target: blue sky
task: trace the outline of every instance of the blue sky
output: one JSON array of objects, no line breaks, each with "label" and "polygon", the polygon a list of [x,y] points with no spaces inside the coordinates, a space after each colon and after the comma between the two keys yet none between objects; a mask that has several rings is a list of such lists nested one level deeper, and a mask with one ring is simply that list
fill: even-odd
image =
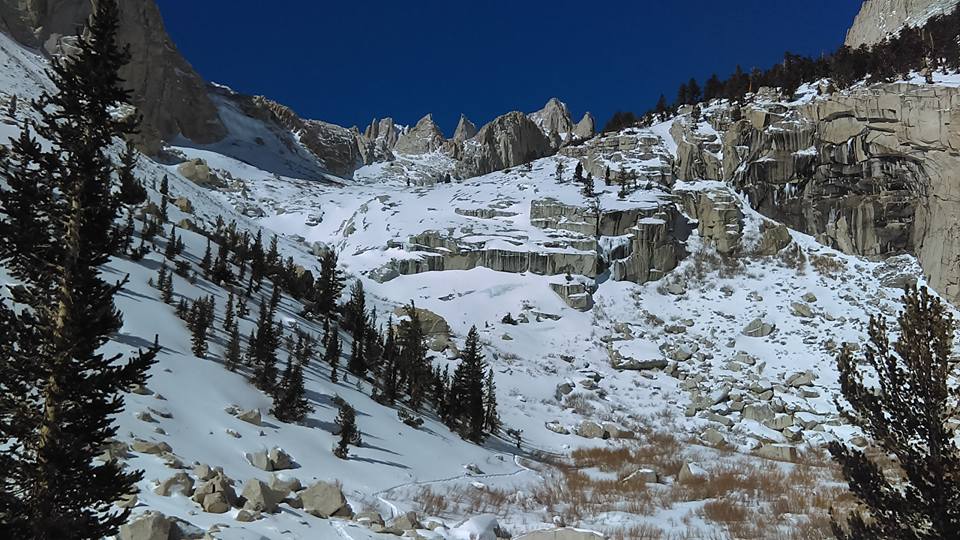
[{"label": "blue sky", "polygon": [[784,51],[813,55],[837,49],[861,4],[860,0],[711,0],[661,1],[479,0],[472,2],[429,0],[386,1],[274,0],[158,0],[168,31],[185,56],[204,77],[244,93],[263,94],[289,106],[303,116],[361,128],[373,117],[391,116],[401,123],[413,123],[430,111],[449,137],[462,111],[479,125],[509,110],[534,111],[555,95],[565,101],[577,118],[589,109],[602,123],[616,110],[644,111],[663,93],[672,100],[679,84],[693,76],[703,81],[714,71],[723,77],[738,65],[767,67],[781,59]]}]

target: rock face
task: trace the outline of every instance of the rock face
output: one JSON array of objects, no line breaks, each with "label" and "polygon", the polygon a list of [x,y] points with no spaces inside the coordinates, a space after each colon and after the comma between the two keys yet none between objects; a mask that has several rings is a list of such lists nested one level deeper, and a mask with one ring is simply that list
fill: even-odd
[{"label": "rock face", "polygon": [[358,141],[359,135],[356,131],[322,121],[302,119],[290,108],[261,96],[252,98],[253,110],[244,110],[249,115],[274,122],[283,128],[297,135],[301,144],[317,157],[331,173],[343,177],[350,177],[356,169],[364,164],[364,156]]},{"label": "rock face", "polygon": [[683,243],[690,231],[688,222],[673,205],[664,205],[657,208],[648,215],[639,219],[634,226],[629,229],[631,235],[629,256],[612,262],[611,268],[613,280],[641,283],[658,280],[676,267],[685,255]]},{"label": "rock face", "polygon": [[588,139],[594,136],[596,132],[596,123],[595,119],[591,113],[587,112],[581,120],[574,127],[573,134],[576,139]]},{"label": "rock face", "polygon": [[[845,252],[863,256],[890,256],[908,252],[916,255],[931,286],[954,302],[960,300],[960,269],[954,263],[960,253],[960,191],[960,89],[940,86],[893,83],[860,87],[840,93],[829,94],[795,106],[784,105],[777,94],[763,89],[751,102],[711,112],[706,119],[722,137],[722,161],[715,177],[731,182],[746,195],[752,207],[788,227],[815,236],[818,241]],[[680,148],[675,170],[678,175],[700,175],[704,155],[714,155],[701,141],[685,152]],[[790,241],[788,231],[767,226],[763,232],[764,252],[776,251]],[[675,128],[673,136],[689,138],[689,127]],[[712,174],[717,163],[710,163],[708,173]],[[719,216],[718,226],[728,221]]]},{"label": "rock face", "polygon": [[521,112],[512,112],[497,118],[482,128],[475,137],[463,144],[463,156],[458,166],[458,175],[464,178],[481,175],[526,163],[552,154],[555,148],[550,139],[535,122]]},{"label": "rock face", "polygon": [[414,127],[399,137],[394,148],[396,152],[408,154],[425,154],[440,149],[445,141],[445,139],[441,131],[433,119],[432,115],[428,114],[421,119]]},{"label": "rock face", "polygon": [[585,174],[590,174],[599,179],[608,179],[614,185],[622,180],[640,185],[649,184],[669,186],[673,184],[674,178],[673,172],[674,162],[661,138],[651,133],[638,130],[626,130],[616,133],[605,133],[582,144],[566,146],[560,150],[560,154],[569,157],[579,159]]},{"label": "rock face", "polygon": [[[206,84],[179,52],[167,34],[160,13],[154,0],[126,0],[119,3],[121,20],[118,41],[130,44],[131,62],[119,73],[132,90],[132,102],[143,116],[142,143],[147,150],[158,151],[160,140],[168,140],[180,134],[198,143],[212,143],[224,138],[226,131],[216,108],[208,96]],[[70,40],[87,20],[92,8],[90,0],[0,0],[0,18],[14,38],[29,46],[42,49],[51,54],[59,54],[64,46],[64,35]]]},{"label": "rock face", "polygon": [[865,45],[873,45],[897,33],[905,26],[916,26],[921,25],[930,18],[942,13],[949,12],[958,4],[960,0],[866,0],[863,5],[846,37],[845,44],[853,49]]},{"label": "rock face", "polygon": [[455,142],[462,142],[472,138],[478,133],[477,127],[465,115],[461,114],[457,127],[454,133],[453,140]]},{"label": "rock face", "polygon": [[527,116],[543,131],[545,135],[556,133],[562,136],[573,132],[574,126],[568,110],[566,104],[555,98],[551,98],[542,109]]},{"label": "rock face", "polygon": [[400,137],[400,131],[395,124],[392,118],[387,118],[380,120],[374,119],[358,139],[359,146],[365,165],[377,162],[390,161],[394,159],[392,152]]}]

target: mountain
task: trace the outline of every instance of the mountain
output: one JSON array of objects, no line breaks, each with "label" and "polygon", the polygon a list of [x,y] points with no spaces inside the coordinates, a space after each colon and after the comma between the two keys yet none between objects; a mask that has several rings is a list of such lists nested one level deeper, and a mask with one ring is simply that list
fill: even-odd
[{"label": "mountain", "polygon": [[853,49],[865,45],[870,46],[898,33],[900,29],[906,26],[921,26],[933,16],[950,12],[957,6],[959,0],[864,0],[863,5],[846,37],[845,44]]},{"label": "mountain", "polygon": [[[131,81],[153,138],[135,164],[150,201],[135,212],[137,236],[165,200],[158,187],[169,181],[168,220],[141,260],[117,255],[104,266],[104,275],[130,279],[116,299],[125,322],[104,353],[128,353],[158,340],[163,348],[147,386],[129,389],[117,436],[103,453],[145,473],[135,496],[121,502],[135,513],[121,540],[306,538],[472,540],[581,540],[677,537],[822,538],[830,535],[828,510],[846,499],[822,446],[834,440],[865,446],[860,432],[836,411],[840,392],[835,360],[839,350],[861,350],[870,315],[893,322],[905,286],[928,285],[954,304],[959,301],[960,133],[960,74],[938,72],[887,83],[863,81],[839,92],[826,81],[809,81],[790,93],[761,87],[741,100],[716,99],[658,117],[651,125],[598,134],[592,114],[575,123],[563,101],[552,99],[538,112],[507,111],[479,128],[464,116],[449,140],[427,113],[414,127],[376,118],[362,130],[306,118],[266,96],[248,96],[200,79],[166,36],[153,1],[125,1],[123,34],[135,45]],[[449,429],[435,403],[386,402],[379,379],[344,373],[355,343],[342,321],[307,316],[312,303],[296,288],[320,275],[320,259],[334,249],[350,284],[360,282],[376,328],[420,318],[431,369],[455,374],[473,326],[491,374],[503,429],[478,444]],[[52,54],[69,53],[68,31],[89,13],[86,1],[30,2],[0,0],[0,146],[35,114],[23,104],[52,87],[45,71]],[[273,412],[274,399],[250,384],[251,365],[226,369],[226,303],[231,291],[250,311],[236,316],[245,347],[260,306],[282,282],[277,321],[285,336],[307,333],[319,342],[304,370],[305,395],[313,410],[302,422],[282,422]],[[232,288],[209,280],[201,265],[208,241],[218,243],[218,220],[268,244],[274,234],[284,270],[245,295],[246,282]],[[213,296],[215,307],[208,354],[197,357],[175,303]],[[341,459],[334,455],[340,402],[352,404],[363,442]],[[867,1],[850,35],[885,35],[902,24],[870,22],[883,0]],[[164,302],[155,284],[161,265],[174,269],[172,305]],[[342,341],[337,377],[320,341],[328,331]],[[0,297],[12,301],[16,282],[0,265]],[[297,347],[281,339],[279,366],[296,356]],[[166,257],[174,225],[184,253]],[[905,2],[913,22],[928,8]],[[146,98],[165,83],[159,104]],[[169,83],[155,78],[182,69]]]}]

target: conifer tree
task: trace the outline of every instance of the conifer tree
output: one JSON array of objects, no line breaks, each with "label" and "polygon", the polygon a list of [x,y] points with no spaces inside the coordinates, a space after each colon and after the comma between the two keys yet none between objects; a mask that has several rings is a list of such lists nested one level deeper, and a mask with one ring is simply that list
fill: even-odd
[{"label": "conifer tree", "polygon": [[231,371],[235,371],[239,365],[242,358],[241,347],[241,342],[238,325],[235,320],[229,331],[229,339],[225,348],[224,359],[225,366]]},{"label": "conifer tree", "polygon": [[395,330],[392,319],[390,317],[388,324],[383,350],[382,387],[383,397],[388,404],[393,404],[398,397],[399,391],[399,356]]},{"label": "conifer tree", "polygon": [[277,392],[275,393],[273,413],[280,421],[290,423],[302,421],[312,409],[305,394],[302,364],[291,357],[287,360],[287,365]]},{"label": "conifer tree", "polygon": [[335,420],[335,422],[339,429],[339,440],[334,450],[334,454],[341,459],[348,459],[349,452],[348,447],[351,445],[359,447],[362,443],[361,436],[356,424],[354,408],[348,404],[344,402],[340,407],[338,415]]},{"label": "conifer tree", "polygon": [[[848,421],[862,430],[877,454],[832,441],[828,448],[839,464],[854,496],[867,509],[866,516],[858,512],[848,515],[844,527],[841,518],[832,512],[834,534],[840,540],[927,540],[955,538],[960,530],[960,451],[956,443],[958,432],[954,419],[960,416],[960,388],[954,383],[958,366],[952,362],[954,321],[946,306],[925,289],[909,289],[904,297],[904,309],[899,316],[899,338],[891,345],[885,319],[872,316],[869,325],[869,342],[861,358],[855,358],[853,349],[845,347],[837,358],[841,390],[850,407],[837,403],[838,409]],[[885,472],[885,462],[894,468]]]},{"label": "conifer tree", "polygon": [[135,171],[137,152],[132,142],[127,142],[124,152],[121,156],[121,163],[117,171],[120,182],[120,189],[119,196],[122,203],[126,205],[139,205],[146,201],[147,195],[146,190],[140,180],[136,178]]},{"label": "conifer tree", "polygon": [[314,285],[314,289],[311,299],[313,303],[311,312],[319,316],[330,317],[335,314],[337,307],[337,302],[344,287],[345,282],[342,272],[338,267],[338,254],[333,250],[327,250],[320,259],[320,274]]},{"label": "conifer tree", "polygon": [[324,360],[330,367],[331,374],[329,379],[334,383],[338,381],[338,376],[337,372],[341,353],[341,344],[337,330],[331,330],[326,344]]},{"label": "conifer tree", "polygon": [[557,183],[563,183],[564,165],[562,161],[558,161],[556,167],[555,176]]},{"label": "conifer tree", "polygon": [[171,260],[175,259],[177,255],[177,244],[176,225],[174,224],[171,228],[171,232],[167,244],[165,248],[164,255],[166,259]]},{"label": "conifer tree", "polygon": [[279,343],[279,337],[276,332],[276,327],[266,298],[261,298],[259,315],[254,333],[249,342],[247,356],[253,367],[253,382],[256,387],[266,392],[272,392],[276,383],[277,370],[276,365],[277,360],[276,353]]},{"label": "conifer tree", "polygon": [[[121,363],[121,356],[105,356],[98,351],[123,324],[112,298],[125,283],[109,284],[102,279],[100,268],[118,249],[113,225],[121,201],[112,191],[114,165],[105,153],[113,139],[133,132],[133,124],[112,115],[118,106],[129,101],[117,74],[130,55],[117,45],[118,11],[116,0],[100,0],[85,32],[78,34],[75,53],[64,59],[54,59],[50,75],[58,92],[41,96],[33,106],[39,121],[35,128],[50,146],[34,156],[12,155],[17,164],[34,164],[45,178],[37,183],[8,181],[3,201],[23,199],[21,195],[7,193],[24,187],[35,190],[39,225],[33,232],[38,249],[32,257],[19,252],[20,246],[0,251],[0,257],[14,276],[33,274],[24,282],[27,311],[0,308],[0,537],[32,539],[97,539],[114,535],[131,511],[113,509],[112,503],[132,492],[143,473],[124,469],[116,460],[95,461],[103,443],[117,434],[113,419],[123,408],[123,393],[136,384],[143,384],[159,346]],[[7,235],[16,228],[6,216],[0,246],[19,241]]]},{"label": "conifer tree", "polygon": [[212,296],[209,299],[205,298],[198,299],[192,303],[188,317],[188,327],[191,332],[191,349],[194,355],[199,358],[204,358],[208,350],[207,337],[207,333],[212,322],[214,307],[212,303]]},{"label": "conifer tree", "polygon": [[229,290],[227,302],[225,308],[225,312],[223,324],[223,328],[225,332],[230,332],[235,322],[235,316],[234,312],[235,306],[235,297],[232,289]]},{"label": "conifer tree", "polygon": [[250,250],[251,268],[251,281],[259,282],[265,274],[265,264],[262,240],[262,233],[259,229]]},{"label": "conifer tree", "polygon": [[160,205],[159,216],[161,224],[168,222],[168,196],[169,192],[168,183],[168,179],[165,174],[162,179],[159,192],[160,194]]},{"label": "conifer tree", "polygon": [[218,245],[218,251],[217,256],[210,270],[210,277],[211,281],[221,286],[233,283],[234,279],[233,274],[228,265],[228,248],[222,245]]},{"label": "conifer tree", "polygon": [[165,263],[163,263],[159,271],[157,285],[161,293],[161,300],[165,303],[170,304],[173,300],[173,276],[168,270]]},{"label": "conifer tree", "polygon": [[342,325],[344,329],[353,332],[357,329],[366,326],[367,321],[367,317],[365,301],[365,293],[362,282],[358,278],[351,287],[349,300],[344,305],[342,311]]},{"label": "conifer tree", "polygon": [[278,247],[278,236],[273,235],[270,243],[269,250],[265,257],[265,263],[268,273],[271,275],[275,274],[280,265],[280,259]]},{"label": "conifer tree", "polygon": [[205,275],[209,275],[211,269],[212,263],[211,241],[209,237],[208,237],[206,242],[206,246],[204,254],[201,261],[200,266],[204,274]]},{"label": "conifer tree", "polygon": [[460,363],[454,372],[450,395],[451,404],[451,416],[459,422],[460,431],[464,437],[477,442],[482,441],[485,423],[484,380],[486,368],[483,355],[480,350],[479,335],[474,325],[468,333]]},{"label": "conifer tree", "polygon": [[425,338],[418,312],[412,301],[405,309],[408,318],[400,322],[398,331],[399,351],[399,383],[401,387],[406,386],[410,407],[415,411],[419,410],[426,392],[429,387],[429,377],[431,370],[427,367],[426,348]]},{"label": "conifer tree", "polygon": [[490,369],[487,374],[484,391],[484,405],[485,409],[484,416],[484,428],[488,434],[495,435],[499,433],[501,422],[497,407],[496,390],[496,386],[492,369]]}]

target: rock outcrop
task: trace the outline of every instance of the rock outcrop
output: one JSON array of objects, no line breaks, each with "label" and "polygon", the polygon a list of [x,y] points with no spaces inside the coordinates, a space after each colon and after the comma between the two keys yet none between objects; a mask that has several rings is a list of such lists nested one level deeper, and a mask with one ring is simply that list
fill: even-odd
[{"label": "rock outcrop", "polygon": [[365,165],[377,162],[390,161],[394,159],[392,152],[400,137],[400,131],[391,117],[380,120],[374,119],[358,139],[359,147]]},{"label": "rock outcrop", "polygon": [[596,123],[595,119],[591,113],[587,112],[581,120],[573,127],[573,134],[576,139],[584,140],[593,137],[596,132]]},{"label": "rock outcrop", "polygon": [[897,33],[906,26],[919,26],[936,15],[950,11],[959,4],[960,0],[866,0],[846,36],[845,45],[855,48],[865,45],[869,46],[882,41],[888,37]]},{"label": "rock outcrop", "polygon": [[407,154],[425,154],[440,149],[445,141],[443,134],[433,119],[432,115],[428,114],[421,119],[415,126],[400,136],[394,148],[396,152]]},{"label": "rock outcrop", "polygon": [[[960,88],[899,83],[875,85],[830,95],[793,108],[763,102],[745,105],[741,119],[727,123],[718,118],[715,125],[723,134],[724,161],[721,175],[746,193],[752,206],[767,216],[794,229],[816,236],[820,242],[854,255],[879,256],[912,253],[917,256],[931,286],[954,301],[960,299],[960,271],[954,263],[960,253],[960,192]],[[679,169],[687,169],[681,154]]]},{"label": "rock outcrop", "polygon": [[555,148],[550,139],[535,122],[521,112],[512,112],[497,118],[482,128],[475,137],[465,142],[463,146],[463,155],[457,167],[458,176],[465,178],[481,175],[526,163],[552,154]]},{"label": "rock outcrop", "polygon": [[[208,94],[206,83],[181,55],[166,32],[161,15],[154,0],[126,0],[119,3],[121,20],[118,41],[130,45],[131,61],[119,73],[132,90],[132,101],[144,118],[140,138],[145,149],[152,152],[159,150],[159,142],[180,135],[202,144],[215,142],[223,138],[227,132]],[[0,0],[0,18],[9,33],[21,43],[58,55],[88,19],[93,5],[89,0],[52,0],[48,1]]]},{"label": "rock outcrop", "polygon": [[363,165],[365,159],[358,141],[360,137],[357,131],[321,121],[303,119],[288,107],[264,97],[259,96],[252,98],[253,108],[243,111],[252,117],[273,122],[297,136],[301,145],[310,151],[325,167],[330,173],[343,177],[350,177],[356,169]]},{"label": "rock outcrop", "polygon": [[455,142],[462,142],[472,138],[478,133],[477,127],[465,115],[461,114],[461,115],[452,140]]},{"label": "rock outcrop", "polygon": [[553,133],[559,134],[562,137],[572,133],[575,129],[569,112],[565,103],[556,98],[551,98],[541,110],[531,113],[528,117],[548,136]]}]

